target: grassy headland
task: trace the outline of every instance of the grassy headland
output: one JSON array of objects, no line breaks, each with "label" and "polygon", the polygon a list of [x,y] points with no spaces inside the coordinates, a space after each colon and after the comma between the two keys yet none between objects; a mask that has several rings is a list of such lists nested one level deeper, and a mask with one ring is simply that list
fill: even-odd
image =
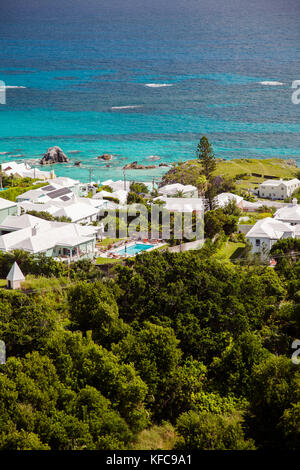
[{"label": "grassy headland", "polygon": [[[213,174],[215,177],[220,176],[225,179],[229,180],[233,180],[237,188],[241,190],[246,190],[255,187],[266,179],[271,178],[278,178],[288,179],[296,177],[300,171],[298,167],[294,166],[290,160],[285,160],[278,158],[270,159],[244,159],[222,160],[217,160],[216,164],[216,169]],[[178,164],[171,169],[163,176],[162,184],[171,184],[177,182],[183,184],[188,184],[197,185],[197,180],[202,174],[203,169],[199,160],[193,159]]]}]

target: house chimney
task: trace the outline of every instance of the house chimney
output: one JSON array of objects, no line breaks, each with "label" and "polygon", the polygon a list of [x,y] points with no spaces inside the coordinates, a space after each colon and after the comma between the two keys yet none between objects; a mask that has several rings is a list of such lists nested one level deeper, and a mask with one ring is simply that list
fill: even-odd
[{"label": "house chimney", "polygon": [[39,224],[36,224],[32,229],[32,236],[36,236],[39,228]]}]

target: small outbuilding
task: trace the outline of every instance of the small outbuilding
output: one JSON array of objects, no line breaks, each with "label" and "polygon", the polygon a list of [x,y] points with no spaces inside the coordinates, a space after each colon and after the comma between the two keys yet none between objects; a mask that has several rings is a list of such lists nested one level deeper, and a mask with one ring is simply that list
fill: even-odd
[{"label": "small outbuilding", "polygon": [[21,286],[21,282],[25,281],[25,277],[22,272],[17,263],[15,261],[9,272],[6,279],[7,281],[7,288],[10,289],[19,289]]}]

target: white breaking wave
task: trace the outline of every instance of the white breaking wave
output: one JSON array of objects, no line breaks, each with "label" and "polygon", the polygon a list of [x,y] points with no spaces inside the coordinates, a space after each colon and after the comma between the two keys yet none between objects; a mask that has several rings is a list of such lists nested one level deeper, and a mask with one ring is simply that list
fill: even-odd
[{"label": "white breaking wave", "polygon": [[277,81],[263,81],[258,83],[262,84],[260,85],[275,86],[280,86],[284,85],[284,83]]},{"label": "white breaking wave", "polygon": [[168,84],[162,83],[163,84],[153,83],[149,83],[144,85],[147,87],[154,88],[166,87],[173,86],[172,84]]},{"label": "white breaking wave", "polygon": [[23,88],[27,88],[24,86],[10,86],[4,85],[4,86],[0,84],[0,89],[4,88],[7,89],[12,89]]},{"label": "white breaking wave", "polygon": [[125,106],[114,106],[110,108],[113,110],[129,109],[139,108],[143,106],[141,105],[129,105]]}]

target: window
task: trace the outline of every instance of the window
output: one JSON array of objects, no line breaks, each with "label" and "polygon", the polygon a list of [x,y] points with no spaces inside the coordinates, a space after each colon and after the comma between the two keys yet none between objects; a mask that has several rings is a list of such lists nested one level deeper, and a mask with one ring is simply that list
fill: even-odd
[{"label": "window", "polygon": [[259,247],[260,245],[260,239],[256,239],[256,246]]}]

